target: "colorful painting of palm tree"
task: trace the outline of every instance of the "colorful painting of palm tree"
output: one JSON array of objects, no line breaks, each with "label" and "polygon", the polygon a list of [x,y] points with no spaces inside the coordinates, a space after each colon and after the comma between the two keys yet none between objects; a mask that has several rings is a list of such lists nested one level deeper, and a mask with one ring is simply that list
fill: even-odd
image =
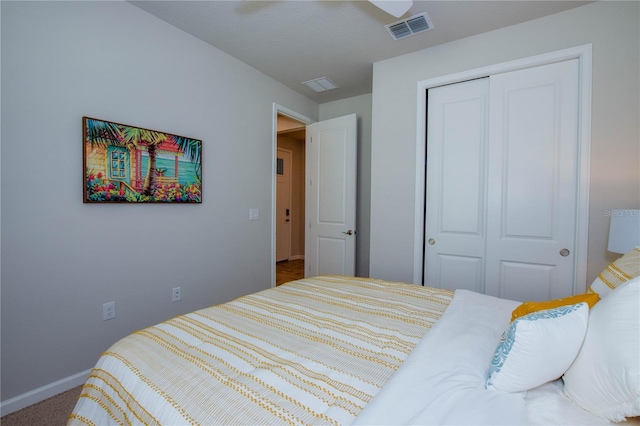
[{"label": "colorful painting of palm tree", "polygon": [[202,203],[202,141],[172,134],[87,117],[83,117],[83,165],[85,181],[84,190],[84,203],[112,203],[123,202],[146,203]]}]

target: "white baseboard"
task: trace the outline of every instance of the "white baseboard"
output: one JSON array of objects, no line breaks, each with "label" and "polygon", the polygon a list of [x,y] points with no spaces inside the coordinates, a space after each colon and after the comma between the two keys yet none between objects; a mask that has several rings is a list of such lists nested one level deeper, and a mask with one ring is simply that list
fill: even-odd
[{"label": "white baseboard", "polygon": [[288,258],[289,261],[297,260],[302,259],[304,259],[304,255],[303,254],[301,255],[294,255]]},{"label": "white baseboard", "polygon": [[84,384],[91,370],[87,370],[59,380],[41,387],[9,399],[5,401],[0,402],[0,417],[11,413],[66,391],[80,385]]}]

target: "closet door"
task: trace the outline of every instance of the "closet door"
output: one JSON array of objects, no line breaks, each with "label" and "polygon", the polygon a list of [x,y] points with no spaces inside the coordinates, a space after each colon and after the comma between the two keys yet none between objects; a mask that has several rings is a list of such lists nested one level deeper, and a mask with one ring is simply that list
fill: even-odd
[{"label": "closet door", "polygon": [[425,285],[450,289],[463,288],[484,293],[486,230],[486,167],[488,136],[489,78],[431,89],[428,93],[427,177],[425,240],[426,247],[424,276]]},{"label": "closet door", "polygon": [[578,111],[578,59],[492,76],[490,87],[490,127],[487,214],[486,293],[514,300],[544,300],[571,295],[573,287],[577,205]]},{"label": "closet door", "polygon": [[515,300],[544,300],[571,295],[573,290],[578,179],[577,170],[578,148],[578,60],[572,60],[491,76],[487,78],[430,89],[428,95],[427,156],[424,285],[452,289],[463,288]]}]

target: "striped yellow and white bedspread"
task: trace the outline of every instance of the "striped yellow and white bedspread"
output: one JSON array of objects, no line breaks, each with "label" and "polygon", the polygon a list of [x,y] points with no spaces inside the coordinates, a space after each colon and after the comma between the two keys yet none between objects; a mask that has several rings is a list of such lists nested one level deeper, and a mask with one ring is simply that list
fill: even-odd
[{"label": "striped yellow and white bedspread", "polygon": [[325,276],[300,280],[178,317],[135,333],[118,342],[102,355],[83,388],[78,403],[70,417],[69,425],[84,424],[240,425],[287,424],[349,424],[398,368],[417,343],[443,313],[453,297],[453,292],[408,284],[349,277]]}]

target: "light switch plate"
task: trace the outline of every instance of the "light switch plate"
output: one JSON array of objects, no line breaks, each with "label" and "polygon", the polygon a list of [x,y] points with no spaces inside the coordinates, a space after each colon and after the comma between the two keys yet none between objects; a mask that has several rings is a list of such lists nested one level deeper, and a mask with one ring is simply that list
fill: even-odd
[{"label": "light switch plate", "polygon": [[256,208],[251,208],[249,212],[249,219],[252,220],[258,220],[259,218],[259,210]]}]

